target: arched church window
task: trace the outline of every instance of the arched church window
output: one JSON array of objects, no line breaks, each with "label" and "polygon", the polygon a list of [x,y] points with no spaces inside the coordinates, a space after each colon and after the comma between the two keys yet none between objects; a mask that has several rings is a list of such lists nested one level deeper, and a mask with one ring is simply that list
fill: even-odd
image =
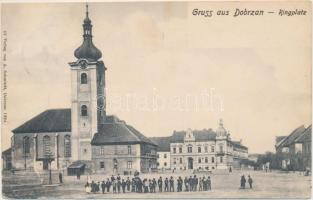
[{"label": "arched church window", "polygon": [[86,73],[82,73],[81,76],[81,84],[87,84],[87,74]]},{"label": "arched church window", "polygon": [[88,115],[87,106],[86,105],[82,105],[81,108],[81,116],[87,116]]},{"label": "arched church window", "polygon": [[51,152],[51,148],[50,150],[51,146],[51,141],[49,136],[47,135],[43,137],[43,147],[44,155],[49,155]]},{"label": "arched church window", "polygon": [[71,140],[70,135],[66,135],[64,138],[64,157],[71,157]]},{"label": "arched church window", "polygon": [[30,140],[28,136],[25,136],[23,139],[23,148],[24,154],[29,154],[30,152]]}]

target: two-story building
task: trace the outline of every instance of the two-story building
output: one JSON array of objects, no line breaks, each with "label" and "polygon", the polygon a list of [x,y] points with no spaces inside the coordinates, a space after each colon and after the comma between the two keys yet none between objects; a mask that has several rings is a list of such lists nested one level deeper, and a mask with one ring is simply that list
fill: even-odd
[{"label": "two-story building", "polygon": [[132,174],[136,171],[141,172],[150,172],[157,168],[157,145],[147,138],[137,130],[123,121],[114,116],[110,116],[102,125],[101,132],[97,133],[91,142],[92,146],[92,159],[94,162],[94,169],[96,173],[104,173],[106,174],[111,173],[115,174],[119,173],[124,174]]},{"label": "two-story building", "polygon": [[[153,141],[160,146],[162,144],[166,144],[165,139],[169,145],[167,149],[170,153],[170,168],[173,170],[192,170],[196,169],[201,170],[227,169],[231,167],[239,167],[242,160],[248,160],[248,148],[242,145],[241,142],[232,141],[228,132],[224,127],[221,119],[219,126],[215,132],[211,129],[195,130],[188,129],[187,131],[176,131],[169,137],[152,138]],[[158,158],[158,162],[161,163],[161,158]]]}]

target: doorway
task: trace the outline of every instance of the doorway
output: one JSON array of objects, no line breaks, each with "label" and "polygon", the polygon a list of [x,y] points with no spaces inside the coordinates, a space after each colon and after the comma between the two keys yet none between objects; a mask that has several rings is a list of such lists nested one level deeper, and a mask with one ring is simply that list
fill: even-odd
[{"label": "doorway", "polygon": [[43,160],[43,170],[48,170],[49,166],[48,160]]},{"label": "doorway", "polygon": [[188,169],[193,169],[193,158],[189,157],[188,160]]}]

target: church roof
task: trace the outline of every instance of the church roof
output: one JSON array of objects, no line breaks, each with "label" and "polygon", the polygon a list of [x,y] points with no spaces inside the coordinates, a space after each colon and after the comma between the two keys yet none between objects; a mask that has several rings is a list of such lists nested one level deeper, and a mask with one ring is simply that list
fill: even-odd
[{"label": "church roof", "polygon": [[55,132],[70,132],[71,130],[71,109],[49,109],[39,114],[13,130],[12,132],[16,134],[19,133],[34,133]]},{"label": "church roof", "polygon": [[101,126],[99,132],[95,134],[91,142],[92,145],[102,145],[123,144],[136,144],[145,143],[157,146],[156,144],[146,137],[136,129],[133,127],[127,124],[126,122],[119,119],[115,116],[107,116],[106,120],[105,121]]},{"label": "church roof", "polygon": [[[115,116],[106,116],[106,120],[104,124],[102,124],[101,129],[94,137],[91,144],[98,145],[106,144],[123,143],[148,143],[156,146],[156,144],[146,137],[136,129],[130,125],[126,124],[126,122],[119,119]],[[59,132],[71,132],[71,109],[49,109],[39,114],[26,122],[12,131],[14,134],[21,133],[36,133]]]}]

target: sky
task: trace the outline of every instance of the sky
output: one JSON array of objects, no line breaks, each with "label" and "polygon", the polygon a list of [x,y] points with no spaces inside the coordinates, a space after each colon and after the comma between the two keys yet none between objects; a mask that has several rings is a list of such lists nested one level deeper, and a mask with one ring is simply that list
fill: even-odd
[{"label": "sky", "polygon": [[[102,52],[102,59],[106,65],[107,113],[116,115],[138,129],[148,137],[161,136],[169,136],[176,130],[217,128],[219,119],[223,119],[224,126],[230,133],[232,139],[241,140],[249,149],[249,153],[263,153],[267,151],[274,151],[275,137],[288,134],[303,123],[306,127],[311,124],[311,19],[310,4],[303,2],[278,3],[268,2],[244,2],[158,3],[89,3],[89,9],[93,27],[93,42]],[[69,108],[71,104],[70,68],[68,63],[76,60],[73,54],[82,41],[82,23],[85,16],[85,3],[26,4],[16,3],[2,5],[1,20],[2,27],[7,33],[7,111],[8,120],[2,126],[2,150],[9,147],[13,129],[47,109],[56,108]],[[232,17],[235,8],[260,9],[277,12],[273,15]],[[207,17],[192,15],[194,9],[205,10],[229,10],[232,15]],[[278,9],[293,10],[297,8],[309,11],[306,16],[278,16]]]}]

